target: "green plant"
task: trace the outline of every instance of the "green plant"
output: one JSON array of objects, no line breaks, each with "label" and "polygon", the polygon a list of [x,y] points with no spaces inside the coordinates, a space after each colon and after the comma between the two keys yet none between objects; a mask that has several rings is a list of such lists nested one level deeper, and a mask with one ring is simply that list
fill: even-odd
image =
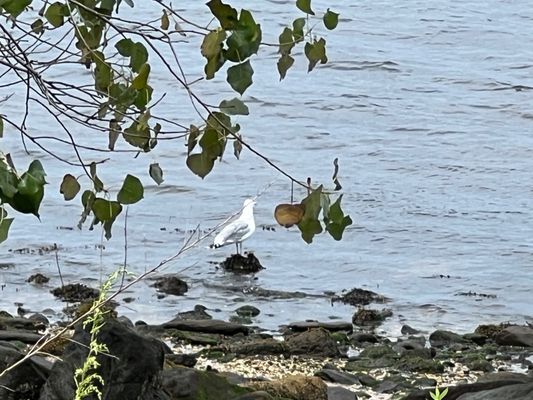
[{"label": "green plant", "polygon": [[437,385],[434,392],[430,392],[430,395],[433,400],[443,400],[447,394],[448,392],[448,388],[445,388],[441,393],[438,386]]},{"label": "green plant", "polygon": [[105,315],[110,311],[103,308],[106,302],[107,295],[118,278],[127,272],[122,268],[112,273],[105,282],[101,285],[99,297],[93,303],[86,318],[83,323],[84,330],[90,324],[90,337],[89,352],[85,361],[81,368],[76,369],[74,376],[76,387],[75,397],[74,400],[82,400],[92,394],[96,395],[98,399],[102,399],[102,393],[99,387],[104,385],[104,380],[98,372],[98,368],[100,364],[97,359],[98,354],[105,354],[109,357],[108,350],[106,345],[98,341],[98,335],[105,322]]}]

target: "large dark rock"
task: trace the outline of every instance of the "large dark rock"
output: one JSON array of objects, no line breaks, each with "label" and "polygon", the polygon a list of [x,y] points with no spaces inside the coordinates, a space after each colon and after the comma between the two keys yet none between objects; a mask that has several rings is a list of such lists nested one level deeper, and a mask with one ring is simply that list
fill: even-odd
[{"label": "large dark rock", "polygon": [[161,325],[161,327],[165,329],[175,329],[187,331],[210,333],[214,333],[226,335],[234,335],[239,333],[248,334],[249,328],[243,325],[214,319],[208,320],[184,320],[180,318],[176,318]]},{"label": "large dark rock", "polygon": [[359,380],[357,375],[333,369],[324,368],[324,369],[317,371],[314,375],[319,377],[325,381],[345,385],[355,385],[360,384],[360,380]]},{"label": "large dark rock", "polygon": [[490,390],[485,390],[481,392],[464,394],[458,397],[457,400],[501,400],[505,399],[514,400],[529,400],[533,399],[533,382],[525,384],[519,384],[509,385]]},{"label": "large dark rock", "polygon": [[[227,379],[213,372],[207,371],[201,371],[184,367],[176,367],[178,368],[167,369],[162,372],[162,385],[172,400],[197,400],[201,399],[232,400],[250,391],[250,389],[243,388],[239,386],[229,383]],[[117,397],[117,399],[131,399],[128,397]]]},{"label": "large dark rock", "polygon": [[307,321],[302,321],[300,322],[294,322],[289,324],[287,327],[293,331],[305,331],[314,328],[322,328],[332,332],[340,331],[344,331],[350,333],[353,331],[353,327],[352,323],[348,322],[339,321],[331,322]]},{"label": "large dark rock", "polygon": [[286,344],[272,338],[259,338],[248,341],[236,343],[229,346],[229,352],[240,355],[248,355],[252,356],[259,355],[271,355],[288,354],[288,350]]},{"label": "large dark rock", "polygon": [[34,344],[42,338],[42,335],[33,332],[29,332],[21,330],[0,330],[0,341],[18,341],[29,344]]},{"label": "large dark rock", "polygon": [[39,321],[34,320],[20,317],[0,317],[0,330],[22,330],[35,331],[42,330],[46,328],[45,324]]},{"label": "large dark rock", "polygon": [[181,312],[176,315],[176,319],[189,320],[197,320],[212,319],[212,316],[208,314],[205,310],[207,309],[205,306],[201,305],[195,305],[193,310],[189,311]]},{"label": "large dark rock", "polygon": [[311,377],[300,375],[290,375],[278,380],[259,382],[254,382],[250,383],[250,386],[258,390],[263,390],[275,397],[285,398],[295,400],[328,400],[327,393],[327,386],[319,377]]},{"label": "large dark rock", "polygon": [[355,312],[352,318],[353,325],[366,326],[374,326],[379,324],[389,317],[393,315],[392,311],[389,309],[380,310],[361,308]]},{"label": "large dark rock", "polygon": [[[0,398],[8,400],[14,399],[35,400],[39,399],[39,393],[47,378],[51,367],[47,361],[38,357],[33,357],[20,365],[7,372],[0,380]],[[0,372],[17,362],[24,357],[12,344],[5,342],[0,342]]]},{"label": "large dark rock", "polygon": [[[168,351],[166,346],[157,339],[141,336],[136,332],[113,319],[108,319],[101,329],[98,335],[98,341],[106,345],[111,356],[100,354],[97,358],[101,365],[98,370],[98,374],[103,378],[105,384],[102,390],[104,400],[126,399],[137,400],[154,400],[165,399],[160,390],[159,381],[159,374],[163,368],[164,354]],[[75,331],[72,342],[66,348],[61,361],[57,361],[41,393],[40,400],[70,400],[74,398],[75,386],[73,378],[75,369],[81,367],[86,359],[88,352],[87,347],[90,341],[90,333],[78,325]]]},{"label": "large dark rock", "polygon": [[338,386],[328,386],[327,391],[327,399],[330,400],[357,400],[357,397],[355,393],[351,391],[346,388]]},{"label": "large dark rock", "polygon": [[[524,384],[522,379],[516,378],[509,379],[498,379],[493,381],[479,382],[448,387],[448,393],[444,400],[474,400],[474,398],[462,397],[471,394],[479,394],[480,397],[475,398],[475,400],[488,400],[489,397],[481,397],[496,389],[514,386],[520,387],[519,390],[525,389],[523,388],[529,384]],[[401,400],[427,400],[428,392],[427,390],[417,390],[410,393]],[[491,400],[516,400],[514,396],[508,397],[501,396],[496,398],[490,397]],[[529,400],[533,397],[526,397],[525,398],[521,398],[518,400]],[[527,386],[525,390],[528,390]]]},{"label": "large dark rock", "polygon": [[229,271],[236,273],[240,273],[244,274],[249,273],[256,273],[264,268],[256,257],[253,253],[247,253],[247,255],[245,256],[238,254],[234,254],[225,259],[220,265],[224,270]]},{"label": "large dark rock", "polygon": [[533,329],[528,326],[508,326],[500,332],[495,335],[495,340],[498,344],[503,345],[533,347]]},{"label": "large dark rock", "polygon": [[188,291],[188,286],[186,282],[177,276],[173,275],[169,275],[158,278],[152,286],[156,288],[158,292],[166,294],[180,296],[184,294]]},{"label": "large dark rock", "polygon": [[336,296],[332,298],[332,301],[340,301],[346,304],[357,306],[362,306],[367,305],[371,303],[383,303],[389,300],[387,298],[374,292],[368,290],[357,288],[355,288],[340,296]]},{"label": "large dark rock", "polygon": [[77,284],[68,284],[62,287],[55,288],[50,292],[55,296],[66,302],[80,302],[94,299],[99,296],[99,290],[97,289],[91,288],[83,284],[75,283]]},{"label": "large dark rock", "polygon": [[439,348],[452,345],[453,344],[464,344],[473,343],[466,339],[462,336],[453,332],[444,330],[435,330],[429,337],[429,339],[431,346]]},{"label": "large dark rock", "polygon": [[330,333],[326,330],[321,328],[311,329],[305,332],[298,333],[285,337],[285,343],[291,354],[299,355],[300,354],[330,357],[339,356],[340,353],[338,349],[336,341],[332,337]]}]

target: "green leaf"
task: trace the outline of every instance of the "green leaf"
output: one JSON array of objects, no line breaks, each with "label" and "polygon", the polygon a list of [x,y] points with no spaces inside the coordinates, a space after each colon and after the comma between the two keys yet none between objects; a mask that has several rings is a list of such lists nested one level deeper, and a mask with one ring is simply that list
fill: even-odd
[{"label": "green leaf", "polygon": [[219,21],[222,28],[226,30],[232,30],[236,28],[238,23],[237,10],[230,6],[231,5],[224,4],[219,0],[212,0],[206,3],[212,13]]},{"label": "green leaf", "polygon": [[249,61],[230,67],[227,71],[227,81],[234,90],[242,95],[246,90],[253,82],[252,77],[254,72]]},{"label": "green leaf", "polygon": [[70,174],[66,174],[64,177],[62,182],[60,186],[60,193],[63,194],[65,200],[68,201],[74,199],[76,195],[77,195],[81,188],[80,184],[74,176]]},{"label": "green leaf", "polygon": [[0,1],[0,7],[1,7],[14,18],[15,18],[22,13],[25,9],[27,7],[32,3],[32,0],[6,0],[8,1],[3,0],[5,1]]},{"label": "green leaf", "polygon": [[125,179],[123,183],[122,187],[118,193],[117,197],[117,201],[123,204],[132,204],[136,203],[141,200],[144,196],[144,188],[140,180],[136,177],[132,175],[128,174]]},{"label": "green leaf", "polygon": [[339,14],[334,12],[330,11],[329,7],[323,17],[323,22],[326,28],[330,30],[332,30],[336,28],[338,24],[338,20]]},{"label": "green leaf", "polygon": [[105,232],[105,236],[108,241],[111,237],[111,231],[112,225],[119,214],[122,210],[122,205],[115,201],[110,201],[100,198],[96,198],[92,205],[92,211],[94,215],[97,220],[103,222],[103,227]]},{"label": "green leaf", "polygon": [[136,89],[137,90],[145,89],[147,85],[148,78],[150,73],[150,64],[146,63],[142,65],[138,74],[133,80],[132,83],[132,87]]},{"label": "green leaf", "polygon": [[286,72],[291,68],[294,63],[294,58],[287,54],[283,54],[278,61],[277,65],[278,71],[280,75],[280,80],[284,79],[286,75]]},{"label": "green leaf", "polygon": [[189,169],[195,174],[202,178],[202,179],[209,174],[212,169],[214,165],[214,159],[205,153],[203,152],[199,154],[192,154],[187,157],[186,163]]},{"label": "green leaf", "polygon": [[130,39],[129,38],[125,38],[118,41],[115,45],[115,47],[121,56],[128,57],[131,55],[132,51],[132,47],[134,46],[134,42]]},{"label": "green leaf", "polygon": [[249,110],[245,103],[238,98],[234,98],[228,101],[226,100],[221,101],[219,107],[221,111],[230,115],[249,115]]},{"label": "green leaf", "polygon": [[297,0],[296,3],[297,8],[306,13],[311,15],[315,15],[311,8],[311,0]]},{"label": "green leaf", "polygon": [[299,42],[302,41],[304,37],[304,33],[303,28],[304,28],[306,23],[306,19],[304,18],[298,18],[293,21],[293,37],[295,42]]},{"label": "green leaf", "polygon": [[342,239],[345,228],[353,223],[352,219],[348,216],[345,216],[341,208],[341,201],[343,196],[341,194],[336,201],[331,206],[327,215],[327,218],[323,218],[326,225],[326,229],[333,238],[338,241]]},{"label": "green leaf", "polygon": [[123,136],[126,141],[131,145],[139,148],[145,151],[149,151],[150,130],[148,126],[141,124],[136,121],[134,121],[130,126],[123,131]]},{"label": "green leaf", "polygon": [[92,51],[92,58],[95,64],[95,86],[96,90],[104,93],[108,93],[110,85],[112,81],[112,70],[109,64],[105,61],[105,57],[103,53],[99,51]]},{"label": "green leaf", "polygon": [[117,140],[120,135],[121,131],[121,127],[117,120],[113,118],[114,119],[110,119],[109,124],[109,136],[108,149],[112,151],[113,151]]},{"label": "green leaf", "polygon": [[202,135],[199,143],[203,150],[201,154],[206,154],[210,158],[215,159],[222,156],[225,146],[225,137],[219,134],[217,130],[211,128],[207,128]]},{"label": "green leaf", "polygon": [[45,12],[44,16],[50,24],[56,28],[61,27],[64,23],[64,15],[65,17],[64,8],[64,4],[59,2],[55,2],[48,7]]},{"label": "green leaf", "polygon": [[289,28],[286,27],[279,36],[279,53],[283,55],[289,55],[292,49],[295,45],[295,41],[293,39],[293,31]]},{"label": "green leaf", "polygon": [[36,160],[30,164],[27,171],[21,177],[17,186],[17,192],[8,202],[14,209],[22,213],[31,213],[38,217],[40,204],[44,195],[44,185],[46,184],[45,177],[46,175],[40,161]]},{"label": "green leaf", "polygon": [[162,30],[168,30],[169,26],[169,18],[166,12],[166,10],[163,10],[163,14],[161,18],[160,26]]},{"label": "green leaf", "polygon": [[305,54],[309,61],[308,72],[312,71],[318,62],[319,60],[323,64],[327,62],[326,50],[325,48],[326,42],[322,37],[318,41],[314,39],[313,43],[310,42],[306,43],[304,48]]},{"label": "green leaf", "polygon": [[196,126],[191,124],[189,130],[188,141],[187,146],[188,148],[187,155],[191,155],[190,154],[195,147],[197,143],[197,139],[200,135],[200,131]]},{"label": "green leaf", "polygon": [[163,172],[158,163],[151,163],[149,167],[149,174],[151,178],[155,181],[157,185],[159,185],[164,181],[163,176]]},{"label": "green leaf", "polygon": [[0,198],[4,201],[8,202],[8,198],[12,198],[16,194],[18,190],[17,188],[19,179],[16,174],[3,157],[0,160]]},{"label": "green leaf", "polygon": [[[236,139],[236,140],[233,141],[234,153],[235,157],[238,159],[240,158],[240,154],[242,150],[243,147],[241,141]],[[237,135],[240,140],[241,136],[239,135]]]},{"label": "green leaf", "polygon": [[308,243],[312,243],[314,236],[322,232],[322,225],[318,219],[321,209],[321,202],[322,186],[320,186],[314,190],[301,202],[305,209],[304,215],[298,224],[298,228],[300,229],[303,240]]},{"label": "green leaf", "polygon": [[0,114],[0,138],[2,138],[3,137],[4,127],[3,117]]},{"label": "green leaf", "polygon": [[114,221],[119,214],[122,210],[122,206],[119,202],[115,201],[111,201],[101,198],[95,198],[92,204],[92,211],[95,217],[100,221]]},{"label": "green leaf", "polygon": [[0,243],[4,242],[7,239],[10,226],[13,221],[13,218],[7,218],[3,217],[1,218],[0,219]]},{"label": "green leaf", "polygon": [[131,55],[130,64],[133,71],[139,73],[141,68],[146,62],[148,59],[148,53],[145,47],[142,43],[138,42],[134,44]]},{"label": "green leaf", "polygon": [[218,28],[210,32],[205,36],[202,42],[201,47],[201,53],[204,57],[209,59],[213,57],[218,56],[222,49],[222,44],[226,37],[226,33],[222,28]]},{"label": "green leaf", "polygon": [[251,13],[247,10],[243,9],[241,12],[238,26],[233,32],[226,42],[228,48],[224,53],[224,57],[228,60],[235,62],[241,62],[257,52],[259,48],[262,36],[260,25],[256,24]]},{"label": "green leaf", "polygon": [[36,34],[41,34],[44,30],[44,28],[42,18],[41,20],[40,18],[36,20],[31,24],[32,32]]}]

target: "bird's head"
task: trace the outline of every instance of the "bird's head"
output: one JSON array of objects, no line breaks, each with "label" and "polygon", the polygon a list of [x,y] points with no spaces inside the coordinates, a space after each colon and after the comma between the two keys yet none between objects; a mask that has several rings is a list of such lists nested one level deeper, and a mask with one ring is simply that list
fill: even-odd
[{"label": "bird's head", "polygon": [[249,207],[253,207],[256,203],[257,202],[253,199],[251,198],[244,200],[243,208]]}]

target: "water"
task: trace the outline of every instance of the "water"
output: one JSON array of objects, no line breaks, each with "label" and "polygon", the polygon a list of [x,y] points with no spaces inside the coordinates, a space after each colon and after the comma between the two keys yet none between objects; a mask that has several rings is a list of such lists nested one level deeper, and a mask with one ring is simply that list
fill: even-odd
[{"label": "water", "polygon": [[[268,328],[303,318],[351,318],[353,308],[330,303],[324,292],[363,287],[390,297],[394,316],[383,328],[394,335],[403,322],[428,331],[437,327],[468,331],[480,323],[508,321],[522,322],[532,316],[529,293],[533,286],[532,199],[533,139],[531,134],[533,50],[521,44],[533,41],[533,11],[515,2],[491,1],[481,7],[475,1],[399,2],[385,1],[329,2],[313,2],[316,11],[333,6],[342,15],[338,30],[327,34],[329,63],[307,75],[305,62],[299,60],[282,83],[278,82],[273,49],[265,48],[254,63],[254,83],[244,97],[252,116],[238,119],[245,139],[260,152],[301,180],[310,175],[316,183],[331,180],[333,158],[340,157],[340,179],[344,189],[344,206],[354,221],[341,243],[323,235],[307,246],[295,230],[258,231],[243,247],[254,251],[266,268],[253,279],[228,275],[216,270],[212,262],[222,261],[233,249],[209,250],[206,242],[164,268],[161,273],[180,272],[192,287],[185,297],[158,299],[146,280],[124,295],[136,299],[119,310],[135,320],[162,322],[200,302],[212,309],[215,316],[226,319],[233,309],[247,302],[263,310],[256,323]],[[204,181],[192,175],[185,166],[185,148],[180,140],[161,144],[152,152],[132,161],[132,154],[122,153],[98,169],[106,185],[116,191],[127,172],[137,175],[148,185],[144,201],[129,208],[127,224],[127,268],[139,274],[177,252],[186,235],[181,230],[211,227],[239,208],[243,199],[273,183],[257,202],[256,223],[272,225],[274,205],[290,199],[290,184],[247,150],[238,162],[229,153]],[[40,224],[34,217],[16,215],[9,240],[3,244],[0,262],[10,264],[0,271],[0,308],[14,312],[18,300],[30,309],[61,308],[48,290],[59,285],[55,253],[18,254],[7,249],[34,248],[59,244],[58,261],[65,280],[97,285],[104,276],[124,262],[124,216],[116,222],[110,243],[102,239],[100,230],[65,230],[58,227],[75,227],[80,210],[79,199],[66,204],[57,191],[65,168],[48,156],[32,153],[44,162],[49,181]],[[162,72],[160,63],[154,62],[152,85],[167,92],[156,113],[184,124],[199,121],[179,85]],[[284,23],[298,16],[291,2],[264,1],[253,11],[267,33],[263,40],[275,43]],[[263,299],[224,289],[224,286],[253,285],[275,290],[303,291],[314,296],[291,300]],[[233,97],[224,82],[223,72],[215,82],[199,82],[193,88],[211,104]],[[37,106],[28,125],[41,134],[65,136]],[[202,73],[201,56],[183,45],[181,59],[191,81]],[[1,140],[21,167],[26,159],[14,133]],[[165,183],[157,188],[146,174],[150,162],[159,162],[165,173]],[[23,282],[36,271],[53,277],[49,285],[39,289]],[[208,20],[201,2],[186,14],[202,24]],[[7,115],[18,110],[23,93],[17,93],[1,111]],[[83,140],[105,146],[106,139],[93,134]],[[457,295],[467,291],[490,294],[496,298]],[[55,145],[56,152],[71,158],[71,148]],[[87,159],[98,160],[108,155],[83,152]],[[156,15],[145,2],[143,13]],[[71,72],[58,70],[57,77]],[[82,81],[87,74],[77,70]]]}]

